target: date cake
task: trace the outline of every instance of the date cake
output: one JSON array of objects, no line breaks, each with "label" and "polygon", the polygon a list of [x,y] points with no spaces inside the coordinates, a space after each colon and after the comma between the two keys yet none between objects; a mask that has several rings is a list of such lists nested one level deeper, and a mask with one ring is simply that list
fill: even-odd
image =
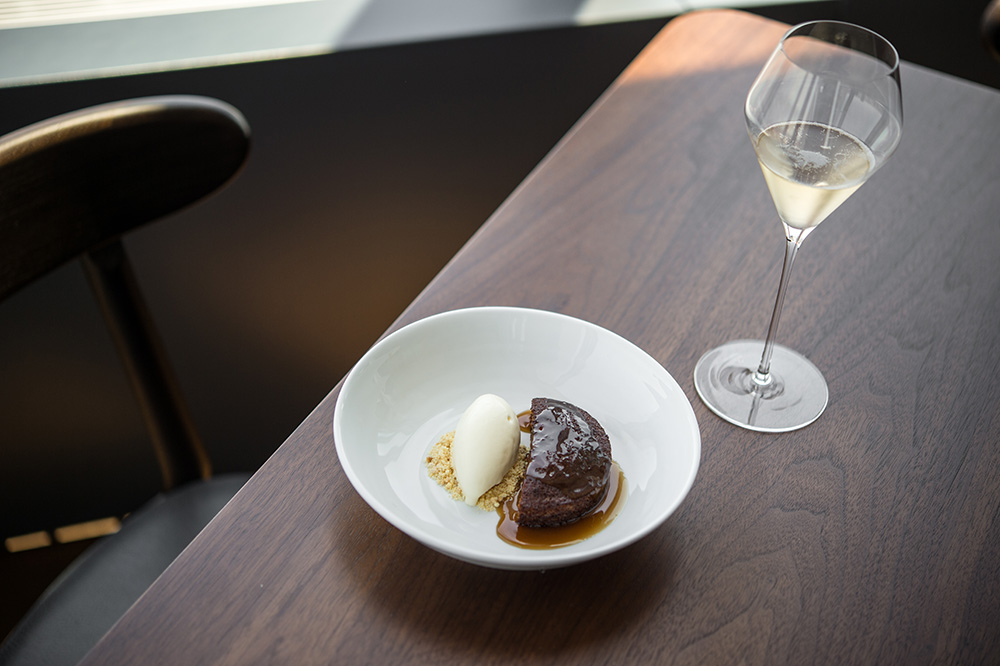
[{"label": "date cake", "polygon": [[611,444],[604,428],[586,411],[570,403],[548,398],[533,398],[530,412],[530,460],[520,489],[517,508],[518,524],[525,527],[552,527],[571,523],[583,517],[601,502],[607,492],[612,466]]}]

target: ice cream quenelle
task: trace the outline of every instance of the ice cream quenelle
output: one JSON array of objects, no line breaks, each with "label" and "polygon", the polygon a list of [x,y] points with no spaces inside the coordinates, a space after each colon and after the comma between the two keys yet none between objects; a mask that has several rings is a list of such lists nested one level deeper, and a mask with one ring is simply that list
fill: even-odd
[{"label": "ice cream quenelle", "polygon": [[488,490],[499,482],[515,462],[520,442],[520,431],[517,416],[509,404],[501,397],[491,394],[485,394],[478,397],[464,412],[457,425],[452,446],[452,466],[466,503],[472,506]]}]

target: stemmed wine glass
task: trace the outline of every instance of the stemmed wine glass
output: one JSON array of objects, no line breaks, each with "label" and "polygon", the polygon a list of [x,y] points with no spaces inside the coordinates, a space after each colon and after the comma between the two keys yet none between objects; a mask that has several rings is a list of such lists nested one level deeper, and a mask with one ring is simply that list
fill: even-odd
[{"label": "stemmed wine glass", "polygon": [[696,391],[708,407],[725,420],[748,429],[773,433],[794,430],[814,422],[825,409],[829,394],[822,372],[804,356],[774,342],[793,260],[804,239],[883,164],[897,147],[903,126],[898,54],[886,39],[860,26],[835,21],[816,21],[796,26],[786,33],[752,85],[745,104],[746,126],[786,235],[786,250],[777,296],[765,340],[735,340],[709,351],[698,361],[694,374]]}]

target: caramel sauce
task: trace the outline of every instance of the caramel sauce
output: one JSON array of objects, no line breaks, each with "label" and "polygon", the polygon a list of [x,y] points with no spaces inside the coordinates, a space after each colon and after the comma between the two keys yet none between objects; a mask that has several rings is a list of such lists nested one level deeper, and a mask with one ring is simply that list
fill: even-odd
[{"label": "caramel sauce", "polygon": [[496,531],[500,539],[515,546],[528,549],[549,549],[563,547],[578,543],[598,533],[614,520],[623,505],[623,500],[626,494],[626,480],[618,464],[613,462],[607,491],[603,499],[592,511],[575,522],[563,526],[533,528],[520,526],[517,522],[518,516],[517,511],[519,491],[505,501],[497,510],[500,517]]},{"label": "caramel sauce", "polygon": [[532,410],[528,409],[517,414],[518,423],[521,432],[530,433],[530,425],[531,411]]}]

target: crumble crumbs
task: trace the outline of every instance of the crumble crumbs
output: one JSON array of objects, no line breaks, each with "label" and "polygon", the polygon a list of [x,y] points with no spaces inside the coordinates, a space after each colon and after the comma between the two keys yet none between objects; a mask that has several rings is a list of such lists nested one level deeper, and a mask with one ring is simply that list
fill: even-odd
[{"label": "crumble crumbs", "polygon": [[[458,483],[452,466],[451,449],[455,432],[451,431],[441,437],[429,450],[426,460],[429,476],[445,489],[456,501],[464,501],[464,496]],[[478,500],[476,506],[484,511],[494,511],[507,499],[517,491],[525,475],[529,460],[529,448],[520,445],[514,465],[507,472],[500,482],[488,490]]]}]

